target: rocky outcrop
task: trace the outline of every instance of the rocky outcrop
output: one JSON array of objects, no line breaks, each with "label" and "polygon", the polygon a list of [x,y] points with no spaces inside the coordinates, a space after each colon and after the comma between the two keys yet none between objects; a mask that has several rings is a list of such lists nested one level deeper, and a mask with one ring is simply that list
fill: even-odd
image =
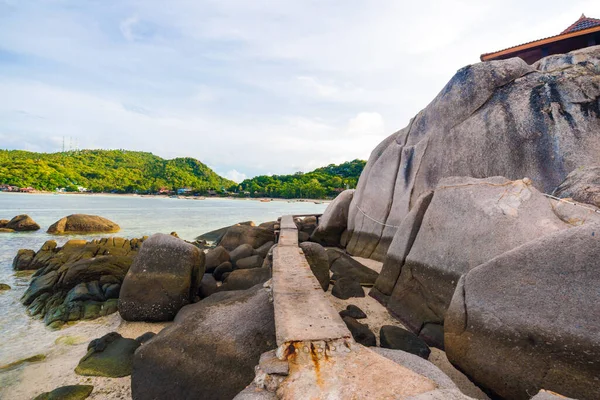
[{"label": "rocky outcrop", "polygon": [[[410,240],[401,239],[395,242],[399,245],[390,249],[389,260],[400,260],[405,257],[404,264],[395,267],[401,270],[395,285],[390,281],[382,282],[378,287],[394,287],[387,308],[402,320],[409,328],[418,333],[426,323],[443,324],[444,316],[452,298],[457,282],[463,274],[494,257],[529,241],[571,227],[556,216],[548,200],[526,180],[512,181],[499,177],[480,179],[478,178],[442,178],[421,221],[420,229],[409,250]],[[396,275],[386,275],[380,279],[387,279]],[[397,234],[406,236],[408,232],[404,231]]]},{"label": "rocky outcrop", "polygon": [[445,330],[445,342],[448,358],[474,381],[504,398],[525,399],[542,388],[583,400],[600,398],[600,386],[596,384],[600,371],[600,314],[595,311],[600,301],[600,263],[600,224],[590,224],[561,231],[530,242],[505,253],[473,269],[460,280],[446,317]]},{"label": "rocky outcrop", "polygon": [[127,274],[122,285],[119,300],[119,312],[122,318],[129,321],[167,321],[172,320],[180,309],[193,301],[198,291],[204,272],[205,254],[196,247],[170,235],[162,234],[154,234],[145,241]]},{"label": "rocky outcrop", "polygon": [[[117,305],[121,284],[144,239],[105,238],[87,242],[83,240],[70,240],[60,248],[55,241],[47,241],[24,268],[37,270],[33,276],[29,287],[20,300],[28,307],[28,313],[32,316],[43,319],[46,324],[54,328],[58,328],[66,323],[83,319],[94,319],[117,311]],[[13,264],[20,265],[27,251],[20,251]]]},{"label": "rocky outcrop", "polygon": [[48,228],[47,233],[54,234],[75,234],[98,233],[114,233],[119,231],[120,229],[119,225],[105,218],[99,216],[82,214],[74,214],[63,218],[53,224]]},{"label": "rocky outcrop", "polygon": [[100,338],[91,341],[88,346],[88,352],[79,362],[75,370],[78,375],[91,376],[113,377],[114,378],[127,376],[131,374],[133,363],[133,356],[136,349],[141,345],[140,341],[132,339],[124,338],[119,334],[115,332],[111,332]]},{"label": "rocky outcrop", "polygon": [[256,249],[267,243],[275,240],[275,236],[273,231],[267,228],[257,227],[245,225],[236,225],[229,228],[217,244],[224,247],[227,251],[231,251],[244,244],[248,244],[254,249]]},{"label": "rocky outcrop", "polygon": [[36,254],[35,251],[28,249],[20,249],[17,254],[13,260],[12,266],[14,270],[18,271],[25,270],[29,270],[33,260]]},{"label": "rocky outcrop", "polygon": [[579,168],[570,173],[566,178],[554,191],[554,195],[561,198],[570,198],[576,201],[593,205],[600,208],[600,166],[591,166]]},{"label": "rocky outcrop", "polygon": [[[203,241],[215,243],[218,243],[230,228],[235,225],[231,225],[226,227],[220,228],[213,231],[208,232],[201,235],[196,238],[197,241]],[[236,225],[249,226],[255,227],[255,223],[252,221],[244,221],[246,222],[241,222]]]},{"label": "rocky outcrop", "polygon": [[529,66],[519,58],[475,64],[460,69],[438,96],[403,129],[384,140],[372,153],[360,179],[349,210],[347,250],[354,255],[383,260],[398,227],[422,194],[435,188],[442,178],[453,176],[470,176],[478,178],[504,176],[511,180],[529,177],[539,191],[550,193],[575,169],[596,164],[600,150],[600,119],[598,113],[600,62],[600,46],[542,59],[536,66]]},{"label": "rocky outcrop", "polygon": [[316,243],[306,242],[299,245],[302,250],[313,273],[319,282],[324,291],[327,291],[329,286],[330,280],[329,260],[326,249]]},{"label": "rocky outcrop", "polygon": [[95,387],[91,385],[70,385],[68,386],[63,386],[48,392],[43,393],[35,397],[33,400],[83,400],[89,397]]},{"label": "rocky outcrop", "polygon": [[269,301],[267,292],[260,284],[248,290],[221,292],[214,294],[198,303],[184,307],[177,316],[173,324],[163,330],[150,341],[135,352],[132,378],[132,395],[134,400],[165,398],[189,398],[211,400],[232,399],[254,379],[254,368],[258,363],[261,354],[276,347],[273,306]]},{"label": "rocky outcrop", "polygon": [[30,217],[24,214],[16,216],[5,224],[2,228],[7,229],[18,232],[35,231],[39,230],[40,226]]},{"label": "rocky outcrop", "polygon": [[355,190],[346,190],[339,194],[327,207],[324,213],[321,217],[318,225],[311,235],[311,240],[326,246],[336,246],[345,245],[345,243],[341,243],[341,237],[347,226],[349,209]]},{"label": "rocky outcrop", "polygon": [[206,254],[205,265],[205,271],[208,273],[212,273],[220,265],[225,262],[230,261],[230,256],[226,249],[221,246],[218,246],[213,249],[209,250]]}]

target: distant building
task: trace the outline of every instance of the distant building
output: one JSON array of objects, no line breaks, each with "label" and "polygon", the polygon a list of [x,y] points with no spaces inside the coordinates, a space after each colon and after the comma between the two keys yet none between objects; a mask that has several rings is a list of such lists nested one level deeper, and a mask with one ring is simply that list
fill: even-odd
[{"label": "distant building", "polygon": [[161,187],[158,192],[158,194],[170,194],[171,192],[168,188],[164,187]]},{"label": "distant building", "polygon": [[20,188],[19,191],[23,193],[31,193],[35,191],[36,190],[31,187],[26,187],[28,188]]},{"label": "distant building", "polygon": [[486,61],[506,59],[514,57],[519,57],[529,64],[532,64],[544,57],[555,54],[563,54],[575,50],[600,44],[600,19],[588,18],[583,13],[579,20],[578,20],[558,35],[552,36],[494,52],[481,55],[481,61]]},{"label": "distant building", "polygon": [[177,194],[179,195],[183,195],[192,193],[192,189],[190,188],[181,188],[177,189]]},{"label": "distant building", "polygon": [[215,190],[211,189],[208,190],[208,195],[211,196],[216,196],[217,194],[217,192]]},{"label": "distant building", "polygon": [[56,188],[56,192],[61,193],[66,193],[66,188],[62,187],[63,188]]},{"label": "distant building", "polygon": [[86,188],[81,186],[77,186],[78,191],[81,192],[87,192],[90,191]]}]

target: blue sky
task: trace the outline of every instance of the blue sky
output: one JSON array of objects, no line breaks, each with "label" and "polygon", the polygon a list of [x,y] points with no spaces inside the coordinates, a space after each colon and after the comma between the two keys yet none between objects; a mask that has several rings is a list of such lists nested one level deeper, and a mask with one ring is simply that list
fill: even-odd
[{"label": "blue sky", "polygon": [[375,145],[388,135],[404,127],[412,116],[429,103],[458,68],[479,61],[480,54],[560,33],[584,12],[591,17],[600,17],[600,4],[596,1],[447,1],[407,2],[396,0],[271,0],[119,0],[0,0],[0,147],[48,152],[61,151],[63,137],[82,148],[119,148],[152,152],[166,158],[188,156],[200,159],[221,174],[237,180],[259,174],[288,173],[359,158],[366,159]]}]

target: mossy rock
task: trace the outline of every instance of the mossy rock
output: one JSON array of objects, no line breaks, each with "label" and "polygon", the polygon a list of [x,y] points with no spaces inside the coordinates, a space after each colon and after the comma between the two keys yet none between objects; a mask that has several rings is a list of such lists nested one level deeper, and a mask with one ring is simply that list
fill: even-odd
[{"label": "mossy rock", "polygon": [[43,393],[34,398],[33,400],[82,400],[87,398],[92,392],[94,387],[90,385],[71,385],[58,388],[50,392]]},{"label": "mossy rock", "polygon": [[88,376],[121,377],[131,375],[133,364],[133,355],[135,351],[140,345],[138,341],[121,337],[119,334],[113,332],[108,334],[101,338],[93,340],[88,347],[88,352],[80,361],[75,370],[76,374]]},{"label": "mossy rock", "polygon": [[0,292],[10,290],[11,288],[12,287],[7,284],[1,283],[0,284]]},{"label": "mossy rock", "polygon": [[25,363],[37,362],[45,360],[46,356],[43,354],[39,354],[34,356],[19,360],[3,366],[0,366],[0,371],[5,371],[19,366]]}]

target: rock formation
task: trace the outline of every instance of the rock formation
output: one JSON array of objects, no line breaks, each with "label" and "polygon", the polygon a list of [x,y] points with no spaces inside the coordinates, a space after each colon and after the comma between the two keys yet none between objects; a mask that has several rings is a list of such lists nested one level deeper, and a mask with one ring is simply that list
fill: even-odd
[{"label": "rock formation", "polygon": [[40,229],[40,227],[32,218],[24,214],[16,216],[9,221],[5,220],[0,221],[0,228],[7,232],[15,231],[17,232],[36,231]]},{"label": "rock formation", "polygon": [[54,234],[70,234],[99,233],[114,233],[119,231],[120,229],[119,225],[105,218],[99,216],[80,214],[74,214],[63,218],[51,225],[48,229],[47,233]]}]

